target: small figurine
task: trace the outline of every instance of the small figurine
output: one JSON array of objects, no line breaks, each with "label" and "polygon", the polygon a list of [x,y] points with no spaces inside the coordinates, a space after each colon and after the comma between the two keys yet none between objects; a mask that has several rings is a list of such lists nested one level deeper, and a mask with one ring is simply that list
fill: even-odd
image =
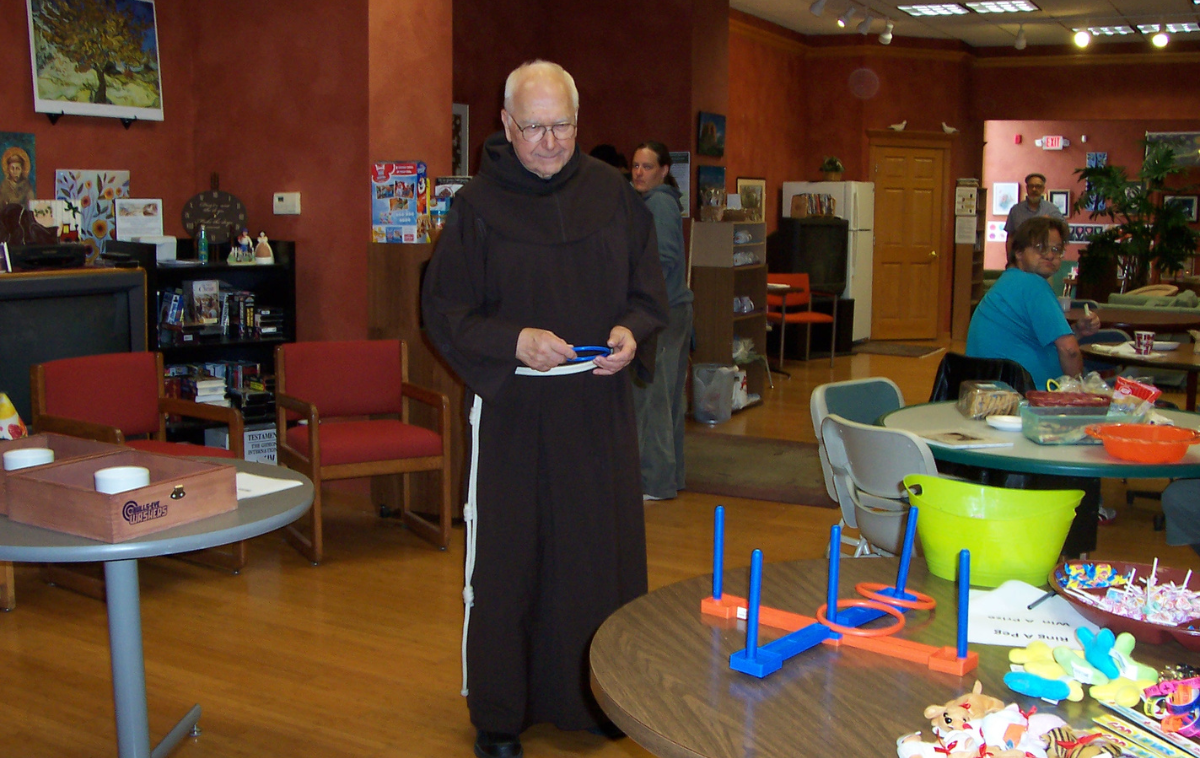
[{"label": "small figurine", "polygon": [[243,227],[240,234],[237,239],[238,258],[239,262],[248,263],[253,262],[253,243],[247,228]]},{"label": "small figurine", "polygon": [[262,265],[269,265],[274,263],[273,251],[269,243],[265,230],[257,236],[257,244],[254,250],[255,263]]}]

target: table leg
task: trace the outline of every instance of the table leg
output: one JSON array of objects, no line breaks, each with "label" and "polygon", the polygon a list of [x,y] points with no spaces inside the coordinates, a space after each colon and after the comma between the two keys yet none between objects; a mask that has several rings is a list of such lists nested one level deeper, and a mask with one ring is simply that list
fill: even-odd
[{"label": "table leg", "polygon": [[108,561],[104,564],[105,572],[116,726],[119,758],[150,758],[149,734],[140,612],[139,586],[137,560]]},{"label": "table leg", "polygon": [[1196,372],[1192,371],[1188,371],[1186,375],[1186,410],[1194,412],[1196,410],[1197,380],[1198,376]]}]

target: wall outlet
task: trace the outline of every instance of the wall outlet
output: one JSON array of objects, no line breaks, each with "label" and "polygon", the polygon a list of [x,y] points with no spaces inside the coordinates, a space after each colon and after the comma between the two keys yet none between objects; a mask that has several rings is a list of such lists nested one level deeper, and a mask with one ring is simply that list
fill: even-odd
[{"label": "wall outlet", "polygon": [[273,194],[273,210],[275,215],[299,215],[301,212],[301,194],[298,192],[277,192]]}]

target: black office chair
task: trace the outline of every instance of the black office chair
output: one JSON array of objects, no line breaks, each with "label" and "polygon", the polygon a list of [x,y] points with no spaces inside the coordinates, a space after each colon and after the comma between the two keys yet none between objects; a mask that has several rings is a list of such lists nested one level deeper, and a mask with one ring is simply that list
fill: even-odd
[{"label": "black office chair", "polygon": [[934,381],[929,402],[958,400],[960,383],[967,380],[994,380],[1006,382],[1021,394],[1037,388],[1029,372],[1019,364],[1012,360],[996,358],[975,358],[947,351],[939,365]]}]

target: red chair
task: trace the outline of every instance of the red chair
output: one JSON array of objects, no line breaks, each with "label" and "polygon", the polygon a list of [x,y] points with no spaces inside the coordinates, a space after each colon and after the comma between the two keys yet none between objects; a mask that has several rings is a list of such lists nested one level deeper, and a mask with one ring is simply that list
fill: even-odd
[{"label": "red chair", "polygon": [[[805,361],[809,360],[811,345],[811,328],[813,324],[827,324],[831,326],[830,346],[830,364],[832,368],[836,350],[837,304],[838,294],[810,290],[808,273],[768,273],[767,318],[769,322],[779,324],[780,338],[779,373],[788,373],[782,371],[785,344],[784,337],[786,324],[804,324],[806,328]],[[814,295],[829,297],[833,303],[832,315],[812,311],[812,300]],[[778,293],[772,293],[772,285],[779,289]],[[783,290],[784,285],[789,289]]]},{"label": "red chair", "polygon": [[[392,339],[279,344],[276,350],[276,392],[277,451],[279,463],[307,475],[314,483],[315,495],[310,514],[300,524],[286,527],[285,536],[314,565],[323,558],[321,483],[326,480],[392,475],[404,475],[402,520],[410,530],[443,550],[448,545],[451,525],[450,420],[448,397],[407,382],[407,349],[404,341]],[[439,470],[441,487],[436,522],[413,513],[408,473]],[[410,398],[435,409],[437,418],[433,430],[408,423]]]},{"label": "red chair", "polygon": [[[156,351],[105,354],[56,360],[31,366],[32,427],[39,432],[52,432],[122,445],[157,454],[232,458],[243,458],[244,425],[241,414],[237,409],[166,397],[162,354]],[[228,425],[231,450],[168,440],[166,436],[166,419],[170,415]],[[188,558],[237,573],[246,563],[247,548],[244,541],[229,546],[187,554]],[[94,596],[102,596],[102,581],[75,582],[79,575],[66,569],[51,569],[52,581]]]}]

